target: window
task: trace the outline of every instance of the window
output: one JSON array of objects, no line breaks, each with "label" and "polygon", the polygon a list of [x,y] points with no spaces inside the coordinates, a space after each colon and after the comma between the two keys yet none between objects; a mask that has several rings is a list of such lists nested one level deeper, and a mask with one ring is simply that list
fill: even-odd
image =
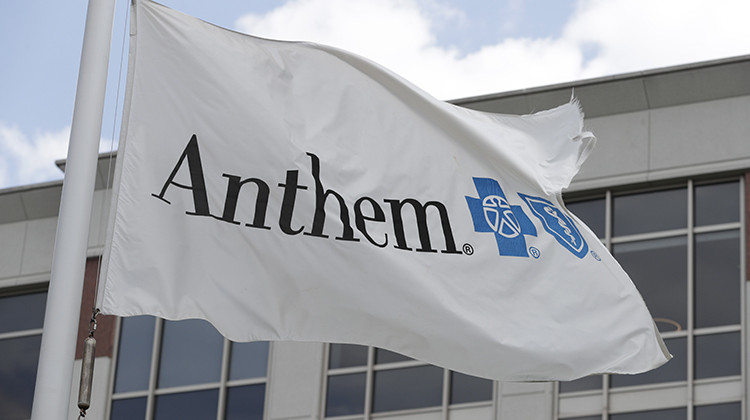
[{"label": "window", "polygon": [[741,411],[741,405],[738,401],[734,403],[714,404],[712,405],[696,406],[694,420],[710,420],[714,419],[731,420],[739,420],[742,418]]},{"label": "window", "polygon": [[148,316],[121,318],[120,334],[110,418],[114,420],[146,418],[160,419],[211,419],[230,420],[239,419],[260,420],[263,416],[269,348],[268,342],[233,343],[225,339],[207,322],[199,320],[167,321]]},{"label": "window", "polygon": [[[688,182],[674,187],[640,192],[608,192],[602,197],[568,203],[567,207],[594,230],[630,276],[643,297],[674,359],[661,367],[640,375],[602,375],[559,384],[559,418],[587,418],[594,411],[602,410],[602,401],[606,402],[602,413],[613,420],[686,418],[687,412],[694,412],[694,419],[709,418],[740,419],[741,403],[715,399],[726,392],[715,390],[736,389],[736,395],[742,395],[742,336],[741,297],[743,293],[741,244],[742,234],[740,198],[744,187],[742,180],[734,179],[721,182]],[[608,413],[608,405],[616,405],[620,396],[632,398],[635,392],[650,407],[663,406],[663,410],[641,411]],[[660,401],[659,390],[683,388],[686,392],[670,395],[694,395],[691,401],[700,400],[703,405],[714,399],[718,403],[692,407],[688,399]],[[598,394],[603,398],[590,398]],[[670,408],[681,405],[687,408]]]},{"label": "window", "polygon": [[22,420],[30,417],[38,363],[47,292],[32,293],[0,296],[0,356],[0,411],[3,419],[12,420]]},{"label": "window", "polygon": [[328,349],[328,374],[326,384],[325,417],[356,416],[368,418],[371,414],[408,410],[431,409],[441,409],[450,405],[479,403],[486,404],[493,400],[493,382],[489,380],[461,374],[423,363],[391,351],[365,346],[342,344],[329,344]]},{"label": "window", "polygon": [[676,409],[669,409],[637,412],[618,414],[614,414],[610,416],[610,420],[683,420],[687,418],[687,414],[685,408],[678,408]]}]

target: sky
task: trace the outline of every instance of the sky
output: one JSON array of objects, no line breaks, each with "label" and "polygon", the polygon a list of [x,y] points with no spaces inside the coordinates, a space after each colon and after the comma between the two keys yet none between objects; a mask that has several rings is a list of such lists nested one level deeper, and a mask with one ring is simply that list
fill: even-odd
[{"label": "sky", "polygon": [[[399,74],[438,98],[449,100],[750,54],[750,1],[744,0],[247,0],[161,0],[167,6],[227,28],[267,38],[310,41],[337,46],[372,59]],[[53,162],[66,156],[74,103],[87,1],[1,0],[0,5],[0,189],[61,179],[63,175]],[[116,149],[127,60],[127,30],[128,0],[117,0],[100,151]]]}]

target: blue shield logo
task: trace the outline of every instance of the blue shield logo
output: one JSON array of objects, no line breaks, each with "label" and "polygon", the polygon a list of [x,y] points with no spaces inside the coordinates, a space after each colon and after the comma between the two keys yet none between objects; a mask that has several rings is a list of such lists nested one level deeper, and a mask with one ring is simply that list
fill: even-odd
[{"label": "blue shield logo", "polygon": [[487,178],[473,178],[479,198],[465,196],[473,220],[475,232],[490,232],[494,233],[500,255],[511,256],[528,257],[528,252],[526,246],[525,235],[537,236],[536,228],[520,206],[510,204],[500,185],[496,180]]},{"label": "blue shield logo", "polygon": [[588,247],[586,242],[570,217],[569,217],[548,200],[519,193],[518,194],[526,203],[533,213],[541,222],[545,230],[553,236],[556,240],[573,254],[582,259],[588,252]]}]

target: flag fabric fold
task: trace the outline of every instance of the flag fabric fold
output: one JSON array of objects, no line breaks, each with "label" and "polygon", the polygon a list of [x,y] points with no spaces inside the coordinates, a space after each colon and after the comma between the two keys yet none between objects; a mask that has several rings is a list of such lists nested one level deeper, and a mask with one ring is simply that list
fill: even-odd
[{"label": "flag fabric fold", "polygon": [[468,374],[499,380],[568,380],[595,373],[638,373],[657,367],[669,358],[644,302],[626,274],[592,232],[563,206],[561,195],[594,145],[594,136],[583,131],[583,116],[576,101],[533,115],[515,116],[478,112],[438,101],[393,73],[365,59],[339,49],[311,43],[274,41],[231,32],[146,0],[134,4],[128,91],[98,303],[103,313],[125,316],[149,314],[171,319],[204,318],[232,341],[293,340],[373,345]]}]

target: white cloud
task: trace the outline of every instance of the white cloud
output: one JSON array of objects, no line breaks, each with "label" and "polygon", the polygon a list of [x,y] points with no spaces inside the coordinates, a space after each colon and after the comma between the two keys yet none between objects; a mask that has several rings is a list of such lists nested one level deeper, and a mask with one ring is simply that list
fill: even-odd
[{"label": "white cloud", "polygon": [[[438,31],[471,24],[463,11],[446,6],[443,0],[292,0],[265,14],[244,16],[237,21],[238,29],[255,35],[288,40],[309,40],[345,48],[381,63],[441,99],[450,99],[498,92],[665,66],[746,54],[750,54],[750,26],[745,22],[750,13],[750,2],[743,0],[580,0],[574,13],[556,38],[509,38],[489,41],[479,50],[466,54],[456,48],[438,44]],[[65,157],[70,128],[27,134],[16,127],[0,121],[0,188],[58,179],[63,176],[53,161]],[[511,0],[507,17],[531,11],[520,9],[518,0]],[[107,150],[110,142],[103,139],[101,150]]]},{"label": "white cloud", "polygon": [[[66,158],[70,131],[70,125],[59,130],[38,132],[31,136],[24,134],[20,129],[0,121],[0,188],[16,186],[62,179],[64,173],[53,163],[57,160]],[[110,150],[111,141],[107,139],[100,139],[99,152]]]},{"label": "white cloud", "polygon": [[438,45],[435,30],[453,19],[457,25],[464,16],[461,12],[443,6],[442,13],[433,13],[437,1],[403,0],[293,0],[266,14],[246,16],[237,21],[237,29],[259,36],[291,40],[308,40],[337,46],[368,57],[388,67],[441,99],[457,98],[678,64],[750,53],[750,26],[743,21],[750,13],[750,2],[744,0],[580,0],[576,10],[558,38],[515,38],[492,41],[478,51],[465,55],[454,48]]},{"label": "white cloud", "polygon": [[62,178],[62,172],[55,166],[54,161],[66,157],[70,126],[54,132],[40,132],[30,138],[17,128],[0,122],[0,187],[14,186],[47,181]]},{"label": "white cloud", "polygon": [[745,0],[717,0],[713,1],[699,0],[585,0],[580,3],[577,12],[566,27],[564,37],[579,45],[593,44],[597,46],[599,54],[582,70],[582,76],[596,76],[740,55],[750,53],[750,27],[747,23],[747,18],[750,14],[750,3]]}]

